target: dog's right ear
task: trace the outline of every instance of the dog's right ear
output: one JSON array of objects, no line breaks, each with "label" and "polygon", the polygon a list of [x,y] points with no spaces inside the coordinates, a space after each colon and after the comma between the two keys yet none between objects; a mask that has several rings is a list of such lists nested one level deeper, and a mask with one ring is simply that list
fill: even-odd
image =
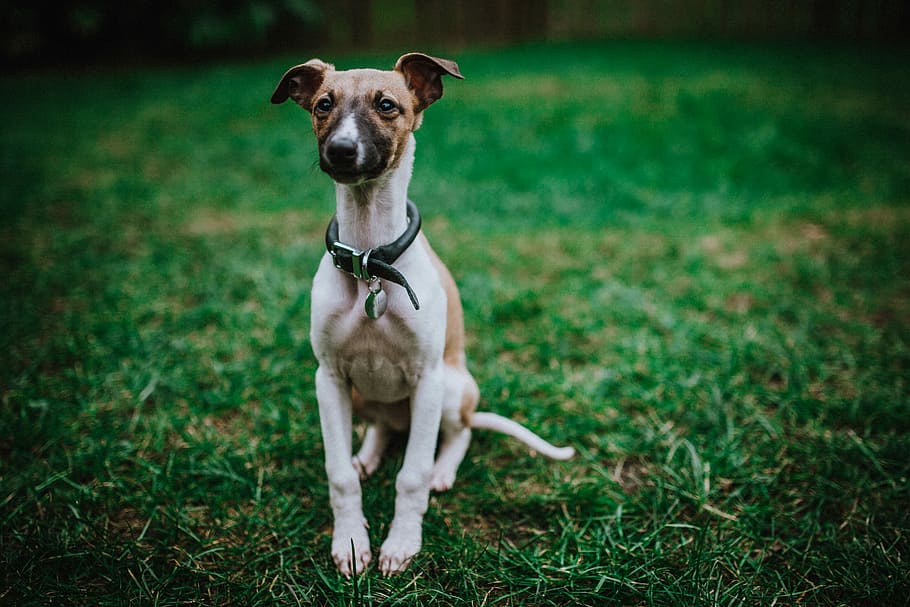
[{"label": "dog's right ear", "polygon": [[334,70],[334,66],[317,59],[312,59],[304,63],[291,68],[282,76],[271,97],[271,103],[276,104],[282,103],[290,97],[305,110],[310,111],[313,96],[324,81],[327,71]]},{"label": "dog's right ear", "polygon": [[416,111],[421,112],[444,95],[441,76],[448,75],[460,79],[464,79],[460,72],[457,64],[453,61],[430,56],[423,53],[412,52],[401,56],[397,61],[394,69],[404,75],[408,87],[414,95],[417,101]]}]

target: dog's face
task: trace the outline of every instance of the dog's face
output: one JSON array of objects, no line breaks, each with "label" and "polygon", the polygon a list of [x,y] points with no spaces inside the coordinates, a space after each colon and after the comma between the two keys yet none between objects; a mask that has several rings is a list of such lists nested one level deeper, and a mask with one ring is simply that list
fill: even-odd
[{"label": "dog's face", "polygon": [[319,149],[320,167],[338,183],[356,184],[371,180],[397,167],[411,133],[420,127],[423,110],[442,96],[442,74],[463,78],[454,62],[417,53],[411,53],[400,57],[393,71],[366,69],[336,71],[333,66],[316,59],[290,69],[282,78],[272,96],[272,103],[282,103],[289,97],[310,113]]},{"label": "dog's face", "polygon": [[325,78],[309,100],[314,132],[318,143],[320,167],[336,181],[342,183],[356,183],[372,179],[397,166],[409,135],[416,127],[417,114],[404,78],[401,73],[360,69],[346,71],[326,70]]}]

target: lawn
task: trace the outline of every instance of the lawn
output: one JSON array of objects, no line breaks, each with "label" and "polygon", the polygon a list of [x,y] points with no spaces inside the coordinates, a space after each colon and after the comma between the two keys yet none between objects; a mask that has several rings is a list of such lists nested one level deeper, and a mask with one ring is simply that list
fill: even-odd
[{"label": "lawn", "polygon": [[[910,84],[907,49],[622,42],[438,53],[458,60],[466,81],[446,80],[446,96],[426,112],[410,194],[422,210],[425,231],[459,283],[465,308],[470,365],[483,391],[481,408],[507,414],[580,453],[569,463],[544,462],[510,439],[478,431],[452,491],[431,497],[422,551],[405,574],[386,580],[373,570],[354,583],[338,576],[329,556],[331,522],[313,382],[315,366],[309,343],[309,289],[333,206],[332,184],[319,170],[307,114],[294,107],[268,104],[274,83],[300,56],[222,65],[39,72],[2,77],[0,180],[0,605],[890,605],[907,604],[910,588]],[[372,542],[378,547],[391,519],[399,444],[363,491]],[[341,67],[391,65],[397,55],[327,57]]]}]

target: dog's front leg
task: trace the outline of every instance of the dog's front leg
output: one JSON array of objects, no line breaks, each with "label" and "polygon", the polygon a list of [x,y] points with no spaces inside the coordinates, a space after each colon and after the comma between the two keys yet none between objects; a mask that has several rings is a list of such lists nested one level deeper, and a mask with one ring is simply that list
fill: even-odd
[{"label": "dog's front leg", "polygon": [[361,573],[371,561],[371,555],[365,519],[362,510],[361,488],[359,475],[352,464],[352,404],[350,386],[343,378],[320,365],[316,375],[316,389],[325,454],[325,466],[329,484],[330,499],[334,520],[331,554],[338,570],[348,578],[355,570]]},{"label": "dog's front leg", "polygon": [[388,536],[381,547],[379,568],[386,575],[400,572],[405,569],[414,555],[420,550],[422,541],[422,521],[428,505],[431,477],[437,440],[440,424],[444,385],[442,364],[424,373],[418,382],[411,400],[411,425],[403,465],[396,479],[396,492],[395,513]]}]

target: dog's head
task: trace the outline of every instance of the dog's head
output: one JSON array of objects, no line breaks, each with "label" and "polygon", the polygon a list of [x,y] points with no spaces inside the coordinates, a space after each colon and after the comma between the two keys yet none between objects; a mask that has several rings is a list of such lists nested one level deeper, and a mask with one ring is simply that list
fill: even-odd
[{"label": "dog's head", "polygon": [[421,124],[423,110],[441,97],[443,93],[441,77],[447,75],[463,79],[455,62],[418,53],[409,53],[399,58],[392,71],[361,69],[338,71],[317,58],[289,69],[280,80],[271,98],[272,103],[279,104],[290,98],[311,114],[314,132],[318,142],[321,168],[339,183],[355,184],[371,180],[398,166],[409,137]]}]

